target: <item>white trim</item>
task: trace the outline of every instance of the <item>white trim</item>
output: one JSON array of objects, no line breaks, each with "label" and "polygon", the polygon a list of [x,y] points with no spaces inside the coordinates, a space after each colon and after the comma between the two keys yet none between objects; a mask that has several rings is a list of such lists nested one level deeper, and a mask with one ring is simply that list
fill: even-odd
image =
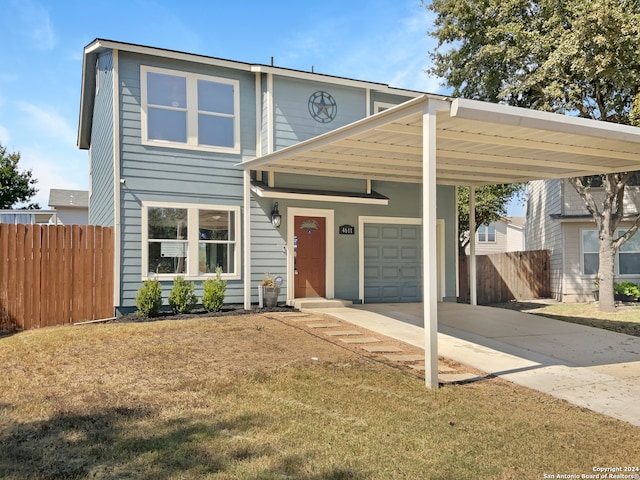
[{"label": "white trim", "polygon": [[[583,232],[590,231],[595,232],[597,238],[598,230],[595,228],[583,227],[579,229],[580,258],[580,273],[581,277],[588,279],[597,278],[598,272],[591,274],[586,274],[584,268],[584,255],[587,253],[592,254],[596,253],[599,260],[599,249],[595,252],[585,252],[584,245],[584,241]],[[616,252],[616,257],[614,265],[614,275],[617,275],[617,265],[618,261]]]},{"label": "white trim", "polygon": [[454,224],[455,251],[455,263],[456,299],[460,296],[460,288],[459,247],[459,241],[458,208],[458,191],[459,187],[455,187],[454,209],[455,213]]},{"label": "white trim", "polygon": [[120,183],[120,128],[119,105],[119,54],[118,50],[113,50],[112,59],[112,67],[113,71],[112,82],[113,149],[113,165],[114,173],[113,177],[114,199],[114,290],[113,294],[114,308],[121,305],[120,293],[121,283],[121,217],[120,213],[121,205],[121,189],[125,187]]},{"label": "white trim", "polygon": [[334,298],[335,294],[335,242],[334,209],[317,209],[309,208],[287,207],[287,302],[290,303],[294,300],[295,296],[294,257],[294,222],[296,216],[304,216],[325,217],[326,239],[325,247],[326,251],[325,278],[326,276],[325,295],[328,299]]},{"label": "white trim", "polygon": [[250,188],[251,184],[251,178],[250,171],[243,171],[243,178],[244,182],[243,187],[243,225],[244,229],[243,233],[244,241],[243,257],[244,261],[243,265],[244,285],[244,307],[247,311],[251,309],[251,237],[251,192]]},{"label": "white trim", "polygon": [[[186,280],[195,281],[213,278],[216,274],[199,274],[198,257],[199,230],[197,212],[201,210],[221,210],[234,212],[235,241],[227,243],[234,243],[234,273],[223,273],[222,278],[226,280],[241,280],[242,262],[241,264],[242,251],[241,210],[241,206],[210,204],[201,204],[148,201],[142,201],[141,220],[141,276],[142,280],[152,279],[171,280],[178,276],[183,276]],[[187,209],[188,233],[187,244],[188,254],[185,274],[155,274],[149,275],[148,268],[148,209],[153,207],[183,209]]]},{"label": "white trim", "polygon": [[[273,107],[273,76],[270,72],[267,76],[267,89],[266,93],[267,99],[267,106],[266,104],[267,112],[267,154],[273,153],[274,149],[274,123],[275,115]],[[263,152],[259,152],[259,156],[263,155]]]},{"label": "white trim", "polygon": [[256,156],[262,155],[262,132],[263,128],[262,123],[262,82],[260,73],[255,73],[255,100],[256,104],[255,108],[256,112],[256,146],[255,148]]},{"label": "white trim", "polygon": [[[365,302],[364,293],[364,228],[366,223],[379,224],[408,225],[422,225],[422,219],[417,217],[394,217],[372,216],[358,216],[358,284],[359,300],[363,303]],[[442,247],[439,253],[437,261],[438,269],[438,277],[440,280],[440,290],[438,294],[439,302],[443,299],[446,289],[445,280],[446,282],[445,259],[445,223],[444,219],[437,219],[437,228],[440,227],[440,234],[437,240]]]},{"label": "white trim", "polygon": [[[155,67],[147,65],[140,65],[140,77],[141,144],[151,146],[233,154],[240,154],[240,84],[238,80],[171,69]],[[148,139],[147,111],[148,107],[147,100],[147,76],[149,72],[185,78],[187,101],[186,109],[187,119],[187,138],[185,143],[152,139]],[[198,79],[233,86],[234,104],[234,112],[232,116],[219,114],[220,117],[233,118],[234,130],[233,147],[203,145],[199,143],[198,130],[198,118],[199,112],[197,103]]]},{"label": "white trim", "polygon": [[369,198],[332,195],[326,195],[286,192],[281,192],[265,190],[256,186],[251,186],[251,191],[261,198],[267,198],[288,199],[313,201],[339,203],[359,204],[382,205],[388,205],[389,201],[388,199]]},{"label": "white trim", "polygon": [[365,116],[367,117],[371,115],[371,89],[366,87],[365,92]]}]

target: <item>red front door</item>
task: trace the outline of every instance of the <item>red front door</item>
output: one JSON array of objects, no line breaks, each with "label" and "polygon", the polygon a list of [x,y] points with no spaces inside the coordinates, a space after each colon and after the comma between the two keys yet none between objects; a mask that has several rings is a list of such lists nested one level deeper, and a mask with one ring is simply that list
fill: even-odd
[{"label": "red front door", "polygon": [[318,217],[296,216],[294,220],[294,243],[295,261],[294,266],[295,289],[294,298],[315,297],[323,297],[327,294],[325,289],[326,281],[326,238],[325,217]]}]

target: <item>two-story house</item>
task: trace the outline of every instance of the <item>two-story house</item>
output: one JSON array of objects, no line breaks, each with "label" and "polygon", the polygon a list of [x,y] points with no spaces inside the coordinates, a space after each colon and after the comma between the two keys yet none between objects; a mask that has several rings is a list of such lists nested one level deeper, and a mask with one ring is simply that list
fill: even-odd
[{"label": "two-story house", "polygon": [[[525,217],[504,217],[492,222],[488,225],[480,225],[477,230],[475,236],[476,245],[475,252],[478,255],[482,255],[507,252],[520,251],[525,250],[524,239],[524,231]],[[469,245],[466,245],[465,252],[468,256],[470,252]]]},{"label": "two-story house", "polygon": [[177,274],[195,282],[201,296],[201,282],[221,267],[228,284],[226,302],[249,305],[258,301],[257,286],[266,272],[281,278],[281,301],[309,297],[339,298],[359,302],[424,301],[432,343],[436,337],[437,301],[457,298],[456,186],[519,182],[622,170],[634,163],[640,170],[640,155],[634,154],[640,141],[640,129],[513,107],[392,88],[383,84],[98,39],[84,49],[78,145],[90,153],[89,224],[114,227],[115,263],[114,305],[118,313],[134,310],[136,293],[145,278],[159,278],[166,296]]},{"label": "two-story house", "polygon": [[[243,266],[250,255],[251,301],[257,301],[257,286],[267,272],[283,280],[281,301],[301,297],[323,297],[362,301],[417,301],[421,299],[421,211],[420,184],[344,177],[299,175],[296,171],[266,172],[253,169],[249,186],[244,184],[242,161],[273,152],[352,123],[422,95],[417,92],[391,88],[387,85],[96,39],[85,50],[78,146],[89,150],[90,166],[89,224],[116,227],[116,306],[119,313],[134,310],[136,293],[144,279],[160,278],[166,294],[177,274],[196,282],[199,297],[201,281],[212,276],[219,265],[228,284],[225,302],[243,303],[245,289]],[[455,248],[444,250],[445,241],[455,238],[455,186],[437,186],[440,244],[439,298],[456,298]],[[250,223],[244,209],[245,195],[250,196]],[[251,239],[242,234],[250,227]]]},{"label": "two-story house", "polygon": [[[551,254],[551,292],[556,299],[566,302],[577,302],[593,300],[596,287],[599,259],[599,239],[595,224],[582,199],[567,179],[553,179],[529,182],[526,216],[525,242],[527,250],[548,249]],[[616,256],[615,274],[617,280],[628,280],[640,283],[640,235],[635,235],[622,246]],[[620,224],[621,234],[631,223],[631,219],[640,212],[640,191],[637,182],[631,181],[625,192],[625,214],[629,215],[629,220]],[[599,184],[593,182],[591,190],[597,203],[601,204],[604,192]]]}]

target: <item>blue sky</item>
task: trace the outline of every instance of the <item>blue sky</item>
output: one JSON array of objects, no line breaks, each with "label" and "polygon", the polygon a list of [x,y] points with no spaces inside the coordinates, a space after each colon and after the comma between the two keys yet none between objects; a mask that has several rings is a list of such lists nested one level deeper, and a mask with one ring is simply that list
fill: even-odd
[{"label": "blue sky", "polygon": [[206,1],[114,0],[107,2],[91,2],[75,0],[0,0],[0,17],[3,33],[0,38],[0,141],[8,150],[21,152],[21,167],[31,169],[38,180],[39,192],[35,199],[46,209],[50,188],[88,189],[88,153],[76,147],[83,48],[96,37],[189,52],[253,63],[269,64],[273,55],[276,66],[305,70],[314,68],[316,72],[384,83],[397,87],[444,94],[438,80],[423,73],[429,62],[428,52],[434,48],[436,42],[427,35],[432,25],[432,17],[419,0],[325,0],[321,2],[259,1]]}]

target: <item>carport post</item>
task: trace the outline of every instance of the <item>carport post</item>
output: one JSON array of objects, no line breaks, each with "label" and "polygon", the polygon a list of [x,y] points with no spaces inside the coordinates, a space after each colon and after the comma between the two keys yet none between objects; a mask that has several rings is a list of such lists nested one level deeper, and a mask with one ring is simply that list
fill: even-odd
[{"label": "carport post", "polygon": [[475,187],[470,185],[469,190],[469,243],[470,247],[469,268],[470,300],[470,305],[477,305],[477,285],[476,262],[476,250],[475,233],[476,229],[475,218]]},{"label": "carport post", "polygon": [[244,182],[243,186],[244,190],[243,208],[244,212],[243,219],[243,230],[244,234],[243,251],[244,268],[243,272],[244,278],[244,310],[251,310],[251,229],[250,231],[251,223],[251,193],[250,184],[251,180],[250,175],[250,170],[244,170]]},{"label": "carport post", "polygon": [[423,295],[425,350],[425,383],[428,388],[438,388],[437,312],[437,276],[438,272],[436,246],[436,226],[437,222],[436,205],[436,108],[437,102],[430,99],[423,110],[423,180],[422,184],[423,248]]}]

